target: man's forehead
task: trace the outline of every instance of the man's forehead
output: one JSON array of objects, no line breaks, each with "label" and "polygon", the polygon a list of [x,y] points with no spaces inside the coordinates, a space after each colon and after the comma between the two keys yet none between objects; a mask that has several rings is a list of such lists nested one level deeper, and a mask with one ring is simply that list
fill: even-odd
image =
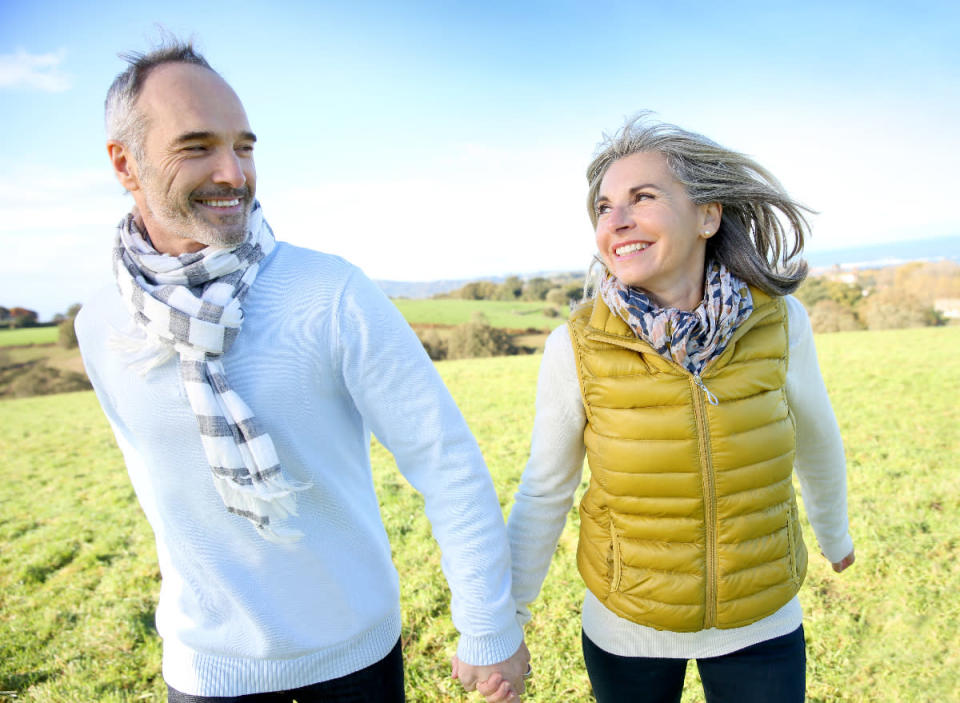
[{"label": "man's forehead", "polygon": [[233,90],[217,73],[202,66],[183,63],[169,63],[157,67],[150,72],[145,81],[137,105],[152,124],[156,119],[171,126],[177,125],[177,129],[217,129],[224,128],[249,131],[246,115],[241,102]]}]

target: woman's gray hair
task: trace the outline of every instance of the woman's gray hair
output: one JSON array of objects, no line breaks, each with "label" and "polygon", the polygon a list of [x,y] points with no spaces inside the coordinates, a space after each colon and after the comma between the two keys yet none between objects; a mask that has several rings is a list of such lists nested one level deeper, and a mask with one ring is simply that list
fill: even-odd
[{"label": "woman's gray hair", "polygon": [[611,136],[605,134],[587,171],[588,189],[587,206],[594,228],[597,223],[596,201],[602,180],[608,169],[615,161],[639,152],[657,152],[663,154],[674,177],[685,186],[688,195],[697,205],[715,202],[722,204],[722,217],[719,229],[707,242],[707,259],[720,261],[737,277],[771,295],[785,295],[794,291],[807,276],[807,263],[800,257],[809,228],[803,213],[813,211],[791,199],[773,175],[749,157],[721,146],[702,135],[684,130],[674,125],[649,120],[650,113],[645,111],[630,119],[621,130]]},{"label": "woman's gray hair", "polygon": [[126,52],[118,55],[131,65],[116,77],[108,90],[105,102],[105,123],[107,138],[121,143],[130,149],[136,159],[141,160],[143,156],[144,142],[147,126],[146,118],[136,105],[146,79],[154,68],[167,63],[189,63],[213,70],[205,59],[194,47],[192,41],[184,42],[166,35],[162,44],[148,53]]}]

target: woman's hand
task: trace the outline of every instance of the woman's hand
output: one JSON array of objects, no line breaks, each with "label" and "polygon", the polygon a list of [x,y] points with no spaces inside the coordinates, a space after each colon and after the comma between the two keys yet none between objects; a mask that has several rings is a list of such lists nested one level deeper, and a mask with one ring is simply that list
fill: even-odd
[{"label": "woman's hand", "polygon": [[855,554],[853,549],[849,554],[840,561],[832,563],[832,567],[835,572],[840,573],[854,563],[855,559]]},{"label": "woman's hand", "polygon": [[452,676],[459,679],[467,691],[477,690],[490,703],[518,703],[525,688],[524,679],[529,671],[530,654],[524,642],[507,661],[489,666],[473,666],[461,661],[455,655],[452,660]]}]

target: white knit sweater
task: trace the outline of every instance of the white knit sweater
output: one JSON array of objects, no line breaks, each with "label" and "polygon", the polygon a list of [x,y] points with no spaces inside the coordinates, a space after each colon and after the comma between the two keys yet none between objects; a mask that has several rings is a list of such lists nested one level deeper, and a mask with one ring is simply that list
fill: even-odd
[{"label": "white knit sweater", "polygon": [[[528,605],[537,597],[581,478],[585,451],[583,433],[586,421],[568,329],[564,324],[548,337],[539,375],[531,452],[508,523],[513,569],[513,591],[521,623],[530,620]],[[795,467],[800,481],[804,506],[823,552],[831,562],[842,560],[853,548],[847,522],[845,458],[840,433],[820,373],[808,316],[800,303],[788,295],[789,337],[789,362],[786,387],[788,401],[796,423],[797,448]],[[696,658],[722,655],[794,631],[803,617],[796,597],[775,613],[746,627],[725,630],[710,629],[692,633],[665,632],[640,625],[613,614],[587,589],[582,612],[583,632],[603,650],[622,656]]]},{"label": "white knit sweater", "polygon": [[263,540],[247,520],[228,513],[215,489],[175,359],[141,377],[109,342],[113,334],[137,334],[115,286],[100,292],[84,306],[75,324],[86,368],[124,456],[134,488],[155,534],[162,579],[156,626],[163,640],[163,676],[173,688],[197,696],[232,696],[298,687],[352,673],[385,657],[401,633],[398,577],[380,515],[369,463],[370,431],[393,453],[404,476],[424,495],[426,512],[442,552],[442,566],[452,591],[451,612],[460,637],[457,653],[466,663],[489,664],[509,658],[523,638],[510,589],[509,553],[500,505],[477,445],[419,341],[392,303],[357,269],[338,258],[280,243],[264,263],[244,303],[245,325],[223,362],[232,386],[259,417],[273,439],[287,477],[313,485],[297,495],[299,514],[289,524],[306,535],[298,542],[284,546]]}]

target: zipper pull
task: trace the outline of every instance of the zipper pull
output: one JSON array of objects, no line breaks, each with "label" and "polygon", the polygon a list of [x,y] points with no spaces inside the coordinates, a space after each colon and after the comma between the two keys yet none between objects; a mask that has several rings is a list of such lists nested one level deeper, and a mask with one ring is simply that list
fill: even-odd
[{"label": "zipper pull", "polygon": [[707,400],[710,404],[715,406],[719,404],[719,400],[706,386],[699,374],[694,374],[694,378],[695,382],[704,392],[707,398]]}]

